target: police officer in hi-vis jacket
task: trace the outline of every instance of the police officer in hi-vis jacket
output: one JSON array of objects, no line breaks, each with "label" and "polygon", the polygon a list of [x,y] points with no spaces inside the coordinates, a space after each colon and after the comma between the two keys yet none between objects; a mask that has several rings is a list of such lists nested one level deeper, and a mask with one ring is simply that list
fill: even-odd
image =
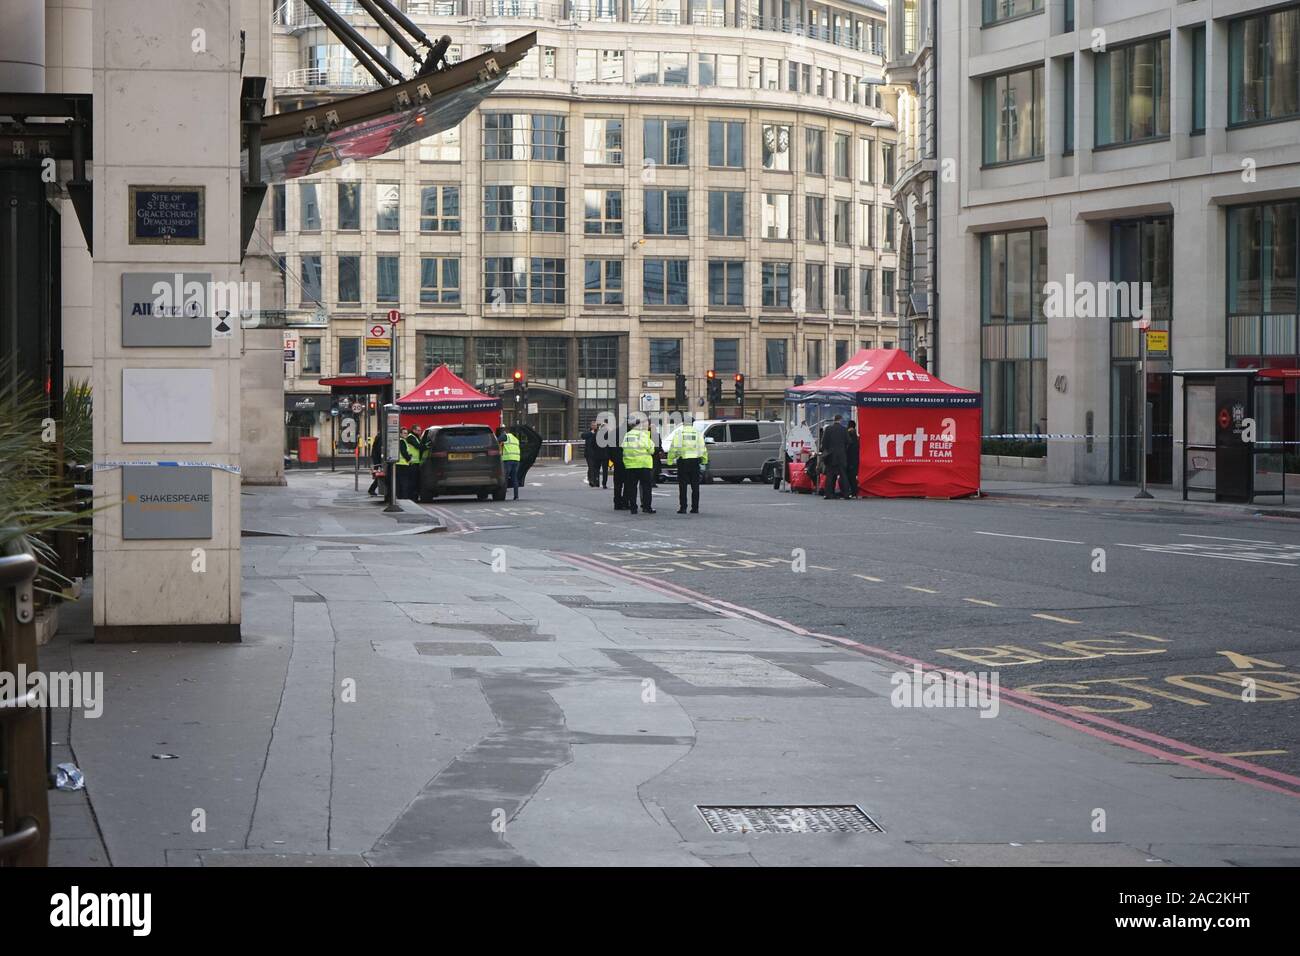
[{"label": "police officer in hi-vis jacket", "polygon": [[676,463],[679,494],[679,514],[687,513],[687,488],[691,493],[691,514],[699,514],[699,505],[701,474],[708,463],[707,447],[702,434],[689,423],[678,428],[671,439],[667,455],[667,463],[670,468]]},{"label": "police officer in hi-vis jacket", "polygon": [[632,515],[638,513],[637,494],[639,488],[641,507],[648,515],[656,513],[652,505],[652,497],[654,466],[654,447],[648,421],[641,419],[632,423],[623,441],[622,447],[624,472],[625,498],[627,509]]},{"label": "police officer in hi-vis jacket", "polygon": [[500,442],[501,454],[507,487],[513,489],[513,499],[518,500],[519,479],[518,473],[521,456],[521,449],[519,439],[514,434],[507,432],[505,428],[501,427],[498,432],[498,438]]}]

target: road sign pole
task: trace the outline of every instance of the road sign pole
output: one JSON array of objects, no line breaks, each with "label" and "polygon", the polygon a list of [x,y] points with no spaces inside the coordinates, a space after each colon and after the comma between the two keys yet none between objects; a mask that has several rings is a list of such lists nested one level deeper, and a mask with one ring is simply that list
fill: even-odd
[{"label": "road sign pole", "polygon": [[1150,499],[1154,497],[1147,491],[1147,394],[1146,379],[1148,326],[1140,330],[1139,391],[1140,436],[1139,459],[1140,487],[1135,499]]}]

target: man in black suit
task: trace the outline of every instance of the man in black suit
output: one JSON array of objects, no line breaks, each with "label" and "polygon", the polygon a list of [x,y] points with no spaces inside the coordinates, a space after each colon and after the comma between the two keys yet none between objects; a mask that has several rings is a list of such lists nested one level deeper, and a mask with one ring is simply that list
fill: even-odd
[{"label": "man in black suit", "polygon": [[841,415],[835,415],[833,422],[822,431],[820,445],[822,468],[825,478],[823,497],[827,499],[840,497],[836,487],[842,488],[845,496],[849,493],[847,466],[848,433],[843,424]]},{"label": "man in black suit", "polygon": [[594,488],[598,486],[601,462],[606,460],[603,449],[598,446],[598,433],[599,423],[593,421],[588,431],[581,433],[580,437],[584,444],[584,456],[587,466],[587,480],[590,487]]}]

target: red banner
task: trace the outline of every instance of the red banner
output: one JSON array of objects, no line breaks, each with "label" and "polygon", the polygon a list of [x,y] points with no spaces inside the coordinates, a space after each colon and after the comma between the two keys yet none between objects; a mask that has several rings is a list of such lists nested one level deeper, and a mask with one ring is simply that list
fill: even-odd
[{"label": "red banner", "polygon": [[858,408],[857,416],[860,445],[858,487],[859,494],[887,497],[927,497],[952,498],[976,494],[980,485],[981,417],[980,408],[945,408],[892,407],[888,408]]}]

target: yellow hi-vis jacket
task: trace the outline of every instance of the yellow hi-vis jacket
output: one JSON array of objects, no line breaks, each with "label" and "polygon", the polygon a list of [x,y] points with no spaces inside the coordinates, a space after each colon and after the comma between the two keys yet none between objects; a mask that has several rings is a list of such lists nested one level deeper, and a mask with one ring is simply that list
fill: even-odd
[{"label": "yellow hi-vis jacket", "polygon": [[503,462],[510,461],[519,461],[521,457],[521,447],[518,438],[512,433],[507,433],[501,445],[501,455]]},{"label": "yellow hi-vis jacket", "polygon": [[707,446],[702,435],[693,427],[688,424],[679,428],[671,439],[667,453],[667,463],[670,467],[677,462],[678,458],[687,459],[699,459],[703,465],[707,465],[708,461]]},{"label": "yellow hi-vis jacket", "polygon": [[398,465],[408,465],[412,463],[409,452],[409,447],[406,436],[402,436],[398,443]]},{"label": "yellow hi-vis jacket", "polygon": [[413,433],[408,433],[405,443],[410,464],[420,465],[424,457],[423,448],[420,437]]},{"label": "yellow hi-vis jacket", "polygon": [[625,435],[623,443],[623,462],[625,469],[650,469],[654,467],[653,450],[653,439],[649,431],[639,428],[630,431]]}]

